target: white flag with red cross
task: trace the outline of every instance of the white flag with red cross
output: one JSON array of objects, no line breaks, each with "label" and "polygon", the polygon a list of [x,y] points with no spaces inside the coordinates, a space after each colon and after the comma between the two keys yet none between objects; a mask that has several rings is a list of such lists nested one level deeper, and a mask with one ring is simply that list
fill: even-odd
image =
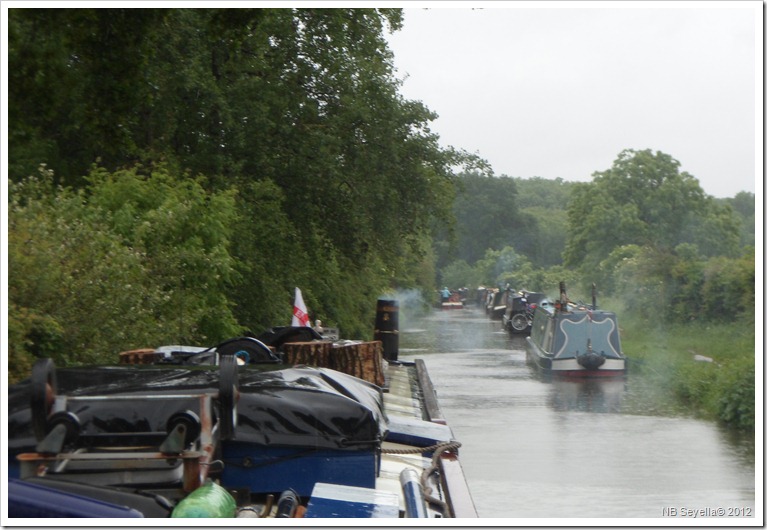
[{"label": "white flag with red cross", "polygon": [[295,292],[295,299],[293,309],[293,314],[291,326],[309,326],[309,315],[301,293],[300,289],[296,287]]}]

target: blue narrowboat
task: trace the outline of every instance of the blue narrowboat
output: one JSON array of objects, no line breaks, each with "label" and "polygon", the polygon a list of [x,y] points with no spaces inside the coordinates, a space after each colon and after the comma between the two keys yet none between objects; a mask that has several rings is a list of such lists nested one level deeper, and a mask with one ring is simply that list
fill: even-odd
[{"label": "blue narrowboat", "polygon": [[540,304],[535,311],[530,336],[526,338],[526,352],[528,361],[536,366],[546,374],[568,377],[612,377],[625,375],[626,367],[626,358],[621,349],[617,315],[613,312],[597,309],[595,295],[591,305],[571,303],[567,298],[564,284],[560,284],[560,299],[553,304]]},{"label": "blue narrowboat", "polygon": [[[10,518],[127,517],[281,518],[437,518],[477,516],[458,458],[459,445],[439,408],[435,392],[423,361],[404,362],[382,356],[381,341],[336,344],[310,336],[290,346],[315,353],[318,363],[291,363],[272,345],[251,337],[240,337],[211,348],[173,347],[129,351],[128,362],[107,366],[57,368],[49,358],[36,362],[30,378],[9,388],[8,419],[8,514]],[[350,366],[367,363],[377,379],[377,383],[320,364],[335,356]],[[366,357],[349,362],[349,352],[362,351]]]}]

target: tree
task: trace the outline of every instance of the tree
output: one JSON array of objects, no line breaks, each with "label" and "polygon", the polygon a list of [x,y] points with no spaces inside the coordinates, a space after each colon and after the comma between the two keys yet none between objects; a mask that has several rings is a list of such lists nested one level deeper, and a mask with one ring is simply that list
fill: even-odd
[{"label": "tree", "polygon": [[9,10],[9,159],[10,178],[19,180],[34,172],[40,162],[57,169],[57,178],[67,184],[83,184],[79,179],[97,159],[105,166],[113,168],[138,158],[144,139],[140,132],[143,112],[154,82],[145,75],[153,56],[154,46],[167,11],[160,9],[20,9]]},{"label": "tree", "polygon": [[[491,175],[476,173],[465,173],[460,176],[454,207],[456,222],[456,235],[455,256],[471,264],[483,258],[488,249],[500,250],[510,245],[517,235],[530,229],[532,225],[520,216],[516,200],[516,185],[513,179],[506,177],[495,178]],[[450,256],[441,256],[442,261],[450,261]]]},{"label": "tree", "polygon": [[575,184],[568,210],[568,236],[564,255],[565,265],[594,268],[616,248],[625,245],[649,246],[662,253],[671,251],[681,243],[695,243],[707,255],[732,255],[738,248],[738,228],[732,218],[732,212],[719,208],[701,189],[696,179],[687,173],[679,171],[680,163],[662,152],[624,150],[609,170],[595,173],[592,182]]},{"label": "tree", "polygon": [[536,177],[528,179],[515,178],[518,192],[517,200],[520,210],[520,215],[525,218],[532,229],[521,231],[515,234],[514,246],[524,253],[539,267],[548,267],[562,263],[562,256],[565,246],[567,230],[567,208],[573,184],[560,178],[546,179]]},{"label": "tree", "polygon": [[442,269],[441,274],[441,280],[440,285],[444,285],[450,288],[458,288],[462,287],[475,288],[486,282],[478,274],[477,267],[472,267],[463,260],[457,260]]},{"label": "tree", "polygon": [[754,245],[755,239],[755,227],[756,223],[755,216],[755,195],[749,192],[741,191],[732,198],[720,200],[731,206],[734,212],[740,221],[741,229],[741,246]]},{"label": "tree", "polygon": [[[433,288],[435,270],[430,264],[433,232],[451,226],[455,168],[470,170],[487,165],[477,157],[452,148],[442,148],[429,125],[437,116],[420,102],[402,98],[384,33],[402,27],[400,9],[138,9],[13,9],[9,15],[10,179],[21,183],[41,162],[56,170],[53,180],[67,192],[51,191],[56,197],[80,197],[87,207],[72,208],[72,215],[88,216],[91,231],[104,231],[105,245],[121,241],[121,252],[145,250],[135,265],[163,287],[159,291],[174,304],[196,302],[185,309],[221,305],[203,322],[185,312],[183,338],[213,337],[214,330],[247,328],[255,332],[289,321],[292,287],[301,286],[311,311],[359,338],[371,335],[376,298],[389,288],[419,282]],[[46,219],[52,226],[63,212],[55,208]],[[204,259],[211,259],[209,278],[203,269]],[[45,316],[30,311],[29,323]]]}]

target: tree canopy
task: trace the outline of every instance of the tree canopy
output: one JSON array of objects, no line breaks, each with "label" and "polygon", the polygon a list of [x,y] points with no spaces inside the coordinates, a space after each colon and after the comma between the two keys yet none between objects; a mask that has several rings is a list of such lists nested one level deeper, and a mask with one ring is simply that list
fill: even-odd
[{"label": "tree canopy", "polygon": [[564,254],[565,265],[595,267],[616,248],[626,245],[647,246],[660,251],[670,251],[681,243],[695,244],[704,255],[735,255],[739,248],[739,228],[730,208],[717,205],[715,201],[704,193],[696,179],[688,173],[679,171],[680,163],[664,153],[649,150],[637,151],[628,149],[619,154],[611,169],[594,173],[592,182],[575,184],[568,208],[568,236]]},{"label": "tree canopy", "polygon": [[[9,10],[9,176],[22,187],[12,189],[11,226],[30,230],[40,220],[35,244],[56,246],[56,239],[79,240],[55,216],[82,214],[88,221],[77,226],[99,234],[105,248],[92,253],[116,253],[132,264],[130,286],[146,274],[142,287],[164,294],[146,300],[158,326],[164,326],[162,304],[207,312],[205,318],[187,315],[173,339],[201,342],[217,341],[235,330],[259,331],[289,322],[293,287],[300,286],[313,317],[341,327],[349,338],[370,336],[377,297],[395,287],[433,282],[431,231],[451,223],[455,168],[483,165],[476,156],[441,145],[428,124],[437,116],[421,103],[402,98],[384,33],[402,27],[400,9],[13,9]],[[69,317],[52,307],[52,299],[44,302],[20,285],[10,295],[15,308],[36,314],[16,328],[34,336],[27,324],[72,334]],[[29,285],[67,273],[73,262],[25,258],[25,239],[11,237],[12,281],[24,283],[15,271],[25,270]],[[27,177],[36,175],[42,163],[49,200],[79,205],[70,212],[42,206],[42,196],[28,193]],[[127,320],[125,331],[135,330],[134,344],[150,338]],[[69,345],[94,351],[114,346],[103,342],[87,344]],[[76,267],[81,278],[88,267]]]}]

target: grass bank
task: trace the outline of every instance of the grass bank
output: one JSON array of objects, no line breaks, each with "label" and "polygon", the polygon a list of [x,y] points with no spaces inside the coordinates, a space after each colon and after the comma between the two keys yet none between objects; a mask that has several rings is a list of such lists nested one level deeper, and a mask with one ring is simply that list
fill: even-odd
[{"label": "grass bank", "polygon": [[727,323],[696,323],[667,325],[661,322],[648,322],[621,312],[620,321],[623,350],[630,359],[631,377],[639,377],[643,387],[653,393],[655,399],[662,401],[678,410],[683,408],[699,416],[717,420],[740,430],[753,430],[755,418],[755,320],[746,318]]}]

